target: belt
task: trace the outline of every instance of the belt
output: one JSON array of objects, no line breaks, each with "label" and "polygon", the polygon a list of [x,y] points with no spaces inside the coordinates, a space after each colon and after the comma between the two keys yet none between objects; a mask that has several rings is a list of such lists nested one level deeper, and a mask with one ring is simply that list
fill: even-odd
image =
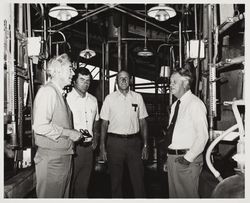
[{"label": "belt", "polygon": [[109,136],[120,138],[134,138],[138,136],[139,134],[140,133],[130,134],[122,134],[108,133]]},{"label": "belt", "polygon": [[187,154],[185,153],[189,150],[187,149],[167,149],[167,153],[171,155],[182,155]]}]

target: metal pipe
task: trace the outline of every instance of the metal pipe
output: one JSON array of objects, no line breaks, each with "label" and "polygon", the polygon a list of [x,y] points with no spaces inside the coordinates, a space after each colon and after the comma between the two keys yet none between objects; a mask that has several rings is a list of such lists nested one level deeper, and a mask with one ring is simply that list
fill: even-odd
[{"label": "metal pipe", "polygon": [[181,25],[182,27],[181,21],[180,19],[179,24],[179,68],[182,68],[182,28]]},{"label": "metal pipe", "polygon": [[215,95],[214,94],[214,83],[210,82],[215,80],[215,64],[211,64],[213,63],[212,50],[213,41],[212,36],[213,21],[212,10],[212,6],[210,3],[208,6],[208,56],[209,74],[209,135],[210,141],[212,141],[214,136],[213,137],[214,131],[213,132],[214,124],[214,109],[216,108],[214,104],[216,104],[216,102],[214,96],[217,96]]},{"label": "metal pipe", "polygon": [[121,62],[122,61],[121,54],[121,50],[122,52],[121,47],[122,49],[121,42],[121,26],[117,28],[118,38],[117,36],[117,41],[118,55],[117,60],[118,58],[118,72],[121,71],[122,67]]},{"label": "metal pipe", "polygon": [[[203,28],[203,39],[207,40],[208,38],[208,6],[207,4],[202,6],[203,12],[202,18]],[[202,85],[203,83],[202,94],[203,95],[202,99],[206,104],[208,107],[208,100],[209,90],[208,92],[209,85],[209,81],[207,77],[202,74]],[[201,67],[202,73],[207,72],[208,72],[208,48],[209,47],[205,46],[205,57],[203,61],[202,62]]]},{"label": "metal pipe", "polygon": [[[20,46],[21,48],[21,44],[19,40],[17,40],[17,48],[18,46],[17,53],[17,65],[21,67],[23,63],[22,58],[23,56],[22,49],[19,49]],[[23,19],[23,4],[19,4],[18,7],[18,19]],[[18,20],[18,30],[22,35],[23,31],[23,20]]]},{"label": "metal pipe", "polygon": [[[113,8],[121,12],[129,15],[144,22],[145,21],[146,23],[151,25],[163,31],[168,33],[172,33],[172,32],[159,26],[156,24],[146,20],[145,19],[138,16],[132,13],[132,11],[128,12],[125,10],[123,6],[119,5],[118,6],[120,7],[115,7]],[[144,18],[146,15],[145,13],[145,15]]]},{"label": "metal pipe", "polygon": [[126,41],[125,43],[125,65],[126,71],[128,68],[128,46]]},{"label": "metal pipe", "polygon": [[245,18],[245,13],[243,13],[236,16],[232,17],[229,17],[227,21],[223,23],[219,26],[219,34],[221,35],[232,26],[237,22]]},{"label": "metal pipe", "polygon": [[238,124],[236,124],[234,125],[228,129],[214,140],[209,146],[206,153],[206,162],[208,167],[215,177],[216,178],[221,182],[223,179],[220,174],[214,167],[211,162],[211,158],[210,158],[212,151],[214,148],[224,137],[238,128]]},{"label": "metal pipe", "polygon": [[104,8],[99,10],[96,12],[91,13],[93,12],[91,12],[86,16],[78,20],[73,23],[67,25],[58,29],[58,31],[60,31],[71,26],[76,24],[88,18],[98,14],[109,9],[109,7],[105,7],[107,6],[103,7]]},{"label": "metal pipe", "polygon": [[198,28],[197,23],[197,7],[195,3],[194,6],[194,14],[195,28],[195,38],[197,41],[198,37],[198,35],[197,32],[198,34],[197,30],[197,26]]},{"label": "metal pipe", "polygon": [[[104,78],[105,82],[107,79],[108,92],[106,93],[109,93],[109,45],[108,43],[104,44],[106,45],[105,48],[105,55],[106,53],[105,58],[105,69]],[[106,86],[106,81],[105,84]]]},{"label": "metal pipe", "polygon": [[47,58],[46,50],[47,52],[46,48],[47,36],[46,29],[47,29],[46,25],[46,21],[44,13],[44,8],[42,4],[39,4],[41,9],[42,21],[41,27],[43,32],[42,33],[42,54],[44,55],[45,59],[43,62],[43,66],[45,66],[41,69],[45,70],[43,72],[43,84],[45,84],[47,79],[46,71],[47,65],[46,57]]},{"label": "metal pipe", "polygon": [[105,91],[104,93],[105,87],[105,56],[106,58],[105,53],[105,43],[102,43],[102,66],[100,74],[101,86],[101,102],[103,102],[105,98]]},{"label": "metal pipe", "polygon": [[159,26],[151,22],[146,20],[143,18],[137,16],[131,13],[129,13],[126,11],[120,8],[116,7],[113,8],[121,12],[129,15],[144,22],[146,22],[146,23],[151,25],[163,31],[169,33],[173,33],[171,32],[170,31]]},{"label": "metal pipe", "polygon": [[[73,22],[74,23],[68,23],[70,24],[66,25],[68,27],[76,24],[86,19],[87,18],[99,13],[101,13],[98,11],[102,11],[101,12],[106,10],[109,9],[110,8],[106,5],[102,6],[96,9],[89,12],[89,14],[87,14],[88,16],[86,17],[86,13],[85,13],[81,16],[85,17],[78,20]],[[57,24],[52,26],[47,29],[52,29],[58,26],[60,26],[64,24],[65,23],[59,23]],[[103,10],[104,8],[105,10]]]},{"label": "metal pipe", "polygon": [[18,146],[17,140],[16,127],[15,105],[15,89],[13,80],[14,82],[15,80],[15,66],[14,61],[15,53],[14,49],[15,45],[15,29],[14,27],[15,23],[14,7],[14,3],[11,3],[10,7],[11,11],[10,20],[10,34],[11,32],[10,49],[11,52],[10,57],[10,64],[9,75],[10,81],[9,79],[10,92],[7,93],[10,94],[11,94],[10,99],[10,103],[11,121],[11,131],[12,129],[11,135],[12,141],[11,146],[14,147]]}]

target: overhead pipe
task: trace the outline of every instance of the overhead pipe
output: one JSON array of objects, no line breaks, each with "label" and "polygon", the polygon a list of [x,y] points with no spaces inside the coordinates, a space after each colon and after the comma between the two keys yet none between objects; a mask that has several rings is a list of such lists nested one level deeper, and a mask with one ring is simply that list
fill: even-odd
[{"label": "overhead pipe", "polygon": [[169,33],[173,33],[172,32],[157,25],[156,24],[146,20],[143,18],[139,17],[134,14],[128,12],[120,8],[116,7],[114,7],[114,9],[126,14],[127,14],[137,19],[147,23],[148,24],[149,24],[165,32],[171,34]]},{"label": "overhead pipe", "polygon": [[150,24],[155,27],[163,31],[168,33],[172,33],[172,32],[168,30],[163,28],[160,26],[159,26],[156,24],[149,21],[145,20],[145,18],[140,18],[142,17],[136,16],[136,15],[131,12],[133,11],[127,12],[125,9],[129,10],[127,9],[129,8],[124,8],[124,7],[120,5],[116,5],[118,6],[113,8],[119,11],[129,15],[144,22],[146,21],[147,24]]},{"label": "overhead pipe", "polygon": [[[98,14],[94,12],[96,12],[101,13],[98,11],[102,11],[101,12],[106,10],[109,9],[109,7],[105,5],[103,6],[102,6],[94,10],[90,11],[89,12],[87,15],[87,16],[91,15],[91,17],[93,13],[95,14],[93,15]],[[76,24],[86,19],[87,18],[82,18],[78,20],[73,22],[74,23],[70,23],[67,25],[65,26],[71,26]],[[56,24],[48,28],[49,29],[55,29],[55,28],[64,24],[66,23],[61,23],[63,22]],[[85,13],[81,16],[85,17],[86,15],[86,13]],[[103,10],[104,8],[105,10]]]},{"label": "overhead pipe", "polygon": [[105,6],[103,6],[101,10],[100,8],[95,10],[97,10],[96,12],[92,11],[88,13],[90,14],[87,14],[87,15],[80,19],[75,21],[75,22],[69,24],[58,29],[58,31],[60,31],[64,30],[64,29],[72,26],[73,25],[78,24],[78,23],[83,21],[84,20],[100,13],[109,9],[109,7]]}]

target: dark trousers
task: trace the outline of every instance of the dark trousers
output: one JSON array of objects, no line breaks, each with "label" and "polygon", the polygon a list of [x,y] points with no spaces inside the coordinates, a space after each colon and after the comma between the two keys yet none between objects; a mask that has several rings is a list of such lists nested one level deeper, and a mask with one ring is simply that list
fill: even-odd
[{"label": "dark trousers", "polygon": [[69,196],[70,181],[72,172],[72,154],[67,155],[63,155],[57,154],[51,150],[38,150],[34,158],[36,173],[36,192],[38,198],[68,198]]},{"label": "dark trousers", "polygon": [[88,197],[87,190],[88,192],[88,187],[91,173],[93,164],[93,151],[91,146],[83,147],[85,146],[78,146],[80,145],[76,146],[76,154],[74,155],[73,162],[73,173],[71,191],[71,197],[81,198],[85,198]]},{"label": "dark trousers", "polygon": [[123,198],[122,189],[122,180],[123,174],[124,164],[127,164],[129,172],[131,183],[133,187],[134,195],[137,198],[141,198],[145,197],[144,182],[144,170],[143,163],[141,157],[141,142],[139,137],[129,138],[123,138],[113,137],[109,136],[107,142],[107,150],[108,166],[110,171],[111,179],[111,190],[113,198]]}]

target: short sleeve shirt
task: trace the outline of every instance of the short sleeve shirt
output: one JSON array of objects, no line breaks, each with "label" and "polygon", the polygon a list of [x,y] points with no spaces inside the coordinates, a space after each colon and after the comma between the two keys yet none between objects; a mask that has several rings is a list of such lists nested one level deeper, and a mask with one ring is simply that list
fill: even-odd
[{"label": "short sleeve shirt", "polygon": [[143,119],[147,117],[148,115],[142,96],[140,94],[133,91],[129,91],[125,97],[119,90],[117,90],[106,97],[103,103],[103,104],[100,115],[101,119],[108,121],[109,121],[108,131],[109,133],[126,134],[133,134],[139,132],[139,119]]}]

